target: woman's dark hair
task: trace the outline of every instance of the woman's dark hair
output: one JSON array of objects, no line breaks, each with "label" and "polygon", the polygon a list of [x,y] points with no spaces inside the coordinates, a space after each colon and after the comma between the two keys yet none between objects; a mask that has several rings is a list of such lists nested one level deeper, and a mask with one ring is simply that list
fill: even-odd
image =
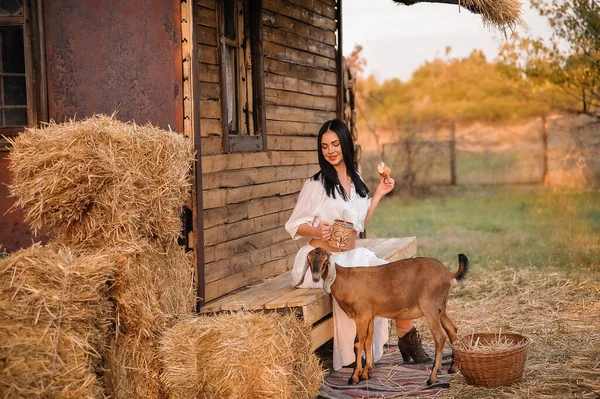
[{"label": "woman's dark hair", "polygon": [[354,159],[354,143],[350,131],[344,122],[338,119],[334,119],[324,123],[319,131],[318,138],[318,158],[321,170],[311,178],[316,181],[320,180],[324,186],[327,196],[335,198],[335,190],[339,193],[344,200],[349,201],[349,193],[346,193],[338,178],[337,172],[334,167],[325,158],[321,149],[322,138],[323,134],[329,131],[336,133],[339,139],[348,176],[350,176],[355,187],[357,194],[361,197],[366,197],[369,191],[366,185],[356,171]]}]

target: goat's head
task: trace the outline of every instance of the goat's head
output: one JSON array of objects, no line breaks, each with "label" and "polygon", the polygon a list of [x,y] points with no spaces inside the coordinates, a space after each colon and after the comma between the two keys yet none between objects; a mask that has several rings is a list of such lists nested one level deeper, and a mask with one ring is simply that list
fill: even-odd
[{"label": "goat's head", "polygon": [[313,281],[318,282],[322,277],[324,282],[323,287],[326,292],[330,294],[330,288],[335,279],[335,265],[332,260],[330,253],[324,249],[320,248],[315,248],[308,253],[304,274],[310,268]]}]

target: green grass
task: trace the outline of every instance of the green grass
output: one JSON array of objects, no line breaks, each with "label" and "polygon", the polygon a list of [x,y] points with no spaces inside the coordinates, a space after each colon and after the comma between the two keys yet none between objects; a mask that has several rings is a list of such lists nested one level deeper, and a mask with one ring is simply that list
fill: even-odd
[{"label": "green grass", "polygon": [[580,192],[558,193],[538,187],[525,186],[460,188],[443,189],[437,196],[424,199],[392,197],[383,199],[367,228],[368,237],[393,237],[418,236],[418,255],[438,258],[453,270],[457,266],[457,253],[466,253],[474,267],[528,267],[568,271],[600,271],[600,192]]}]

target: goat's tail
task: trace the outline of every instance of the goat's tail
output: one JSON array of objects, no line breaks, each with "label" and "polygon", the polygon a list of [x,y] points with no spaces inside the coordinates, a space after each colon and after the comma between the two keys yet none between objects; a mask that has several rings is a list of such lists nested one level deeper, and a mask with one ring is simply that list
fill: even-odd
[{"label": "goat's tail", "polygon": [[467,257],[463,254],[459,254],[458,257],[459,264],[459,268],[458,270],[454,275],[454,279],[458,282],[459,282],[465,279],[467,273],[469,268],[469,261]]}]

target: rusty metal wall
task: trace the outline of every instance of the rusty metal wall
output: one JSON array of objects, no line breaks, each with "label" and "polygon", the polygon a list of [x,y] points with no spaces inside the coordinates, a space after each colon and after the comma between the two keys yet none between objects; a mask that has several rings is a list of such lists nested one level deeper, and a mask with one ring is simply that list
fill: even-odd
[{"label": "rusty metal wall", "polygon": [[183,99],[181,45],[180,0],[130,0],[126,1],[76,0],[59,1],[45,0],[44,5],[49,115],[58,122],[74,116],[85,117],[97,113],[111,114],[118,109],[117,118],[123,121],[135,120],[139,125],[149,122],[166,129],[170,126],[172,130],[183,131]]},{"label": "rusty metal wall", "polygon": [[10,210],[14,202],[9,196],[9,191],[7,185],[10,181],[10,177],[8,169],[9,164],[7,151],[0,151],[0,247],[0,252],[6,249],[9,252],[13,252],[18,249],[30,246],[33,240],[38,241],[43,241],[43,238],[34,238],[32,232],[29,228],[23,221],[23,214],[19,208]]}]

